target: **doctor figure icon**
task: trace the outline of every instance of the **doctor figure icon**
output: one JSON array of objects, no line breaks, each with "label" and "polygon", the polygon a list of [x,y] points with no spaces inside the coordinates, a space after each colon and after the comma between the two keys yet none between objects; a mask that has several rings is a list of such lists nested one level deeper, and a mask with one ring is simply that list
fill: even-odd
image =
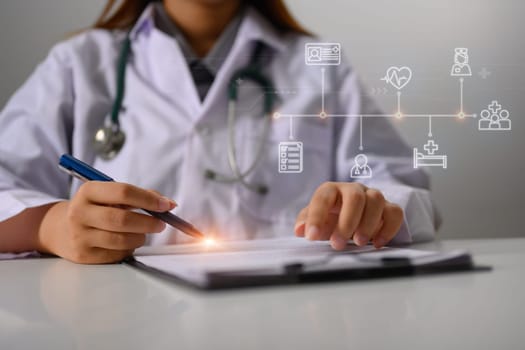
[{"label": "doctor figure icon", "polygon": [[355,165],[352,167],[350,177],[354,179],[358,179],[371,178],[372,176],[372,170],[370,166],[368,164],[368,160],[367,156],[363,154],[358,154],[354,159]]},{"label": "doctor figure icon", "polygon": [[467,48],[456,48],[454,58],[454,64],[451,71],[451,76],[456,77],[468,77],[472,76],[472,71],[469,62],[469,56]]}]

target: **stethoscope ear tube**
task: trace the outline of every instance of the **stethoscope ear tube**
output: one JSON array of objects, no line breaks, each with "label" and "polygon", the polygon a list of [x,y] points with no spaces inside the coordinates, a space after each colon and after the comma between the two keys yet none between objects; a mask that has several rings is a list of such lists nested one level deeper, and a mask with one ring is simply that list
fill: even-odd
[{"label": "stethoscope ear tube", "polygon": [[116,95],[114,103],[112,107],[111,116],[111,122],[113,126],[120,127],[119,118],[119,114],[122,108],[122,104],[125,93],[125,82],[127,65],[131,50],[131,40],[129,35],[127,35],[122,46],[121,50],[117,64],[117,76]]},{"label": "stethoscope ear tube", "polygon": [[125,94],[125,84],[127,61],[131,51],[131,40],[128,33],[123,43],[117,63],[117,73],[116,96],[112,108],[109,123],[97,130],[94,136],[93,145],[95,151],[99,157],[105,160],[110,160],[116,157],[124,145],[126,140],[126,134],[120,129],[119,114],[121,112],[123,99]]},{"label": "stethoscope ear tube", "polygon": [[[247,188],[262,195],[268,193],[268,187],[264,185],[250,184],[244,178],[256,168],[263,155],[265,143],[268,137],[275,98],[275,93],[272,81],[261,73],[261,60],[264,44],[257,43],[250,65],[234,73],[228,85],[228,159],[233,176],[224,176],[212,170],[206,170],[205,177],[209,179],[221,182],[239,182]],[[264,95],[263,115],[265,119],[263,133],[257,149],[254,161],[246,171],[241,172],[238,165],[235,146],[236,105],[240,83],[245,80],[251,81],[260,87]],[[121,130],[119,118],[125,93],[125,85],[127,62],[131,52],[131,38],[129,32],[125,38],[120,51],[117,64],[117,71],[116,94],[109,120],[95,133],[93,142],[95,151],[99,157],[105,160],[111,160],[119,153],[125,143],[126,137],[125,133]]]},{"label": "stethoscope ear tube", "polygon": [[[205,177],[221,182],[239,182],[245,187],[261,195],[267,194],[269,190],[268,186],[261,184],[250,184],[244,178],[253,171],[263,156],[266,141],[269,133],[274,102],[275,98],[273,85],[270,80],[259,72],[259,65],[254,64],[238,71],[231,77],[228,89],[228,161],[234,177],[229,177],[219,174],[211,170],[206,170]],[[254,161],[243,173],[238,166],[235,144],[236,107],[238,99],[238,90],[241,82],[246,81],[251,81],[260,87],[264,97],[263,116],[265,119],[263,133],[258,145]]]},{"label": "stethoscope ear tube", "polygon": [[266,77],[260,73],[258,65],[252,65],[236,72],[231,79],[228,88],[228,95],[229,101],[238,101],[238,96],[239,82],[245,80],[252,81],[260,87],[264,95],[264,102],[263,109],[264,115],[270,115],[273,111],[275,96],[274,97],[275,91],[272,82]]}]

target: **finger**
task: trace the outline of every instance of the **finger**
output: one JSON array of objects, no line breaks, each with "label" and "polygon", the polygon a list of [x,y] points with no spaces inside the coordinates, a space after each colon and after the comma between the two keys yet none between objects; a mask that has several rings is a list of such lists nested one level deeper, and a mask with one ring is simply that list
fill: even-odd
[{"label": "finger", "polygon": [[[374,230],[373,238],[374,236],[374,238],[378,236],[379,233],[383,226],[384,222],[382,216],[381,217],[381,218],[378,223],[378,224]],[[385,204],[386,206],[386,203]]]},{"label": "finger", "polygon": [[122,261],[128,257],[133,255],[134,249],[126,250],[113,250],[101,248],[93,248],[89,257],[90,262],[85,263],[92,264],[106,264],[117,263]]},{"label": "finger", "polygon": [[105,182],[89,181],[81,186],[78,193],[88,201],[92,203],[107,205],[122,205],[135,208],[141,208],[154,211],[161,212],[172,210],[176,205],[175,201],[159,195],[151,191],[145,190],[129,184],[113,182]]},{"label": "finger", "polygon": [[298,237],[304,237],[305,231],[306,219],[307,217],[308,207],[306,207],[301,210],[297,216],[294,228],[295,235]]},{"label": "finger", "polygon": [[325,229],[325,223],[332,207],[336,206],[339,195],[339,188],[333,183],[325,183],[319,187],[314,194],[309,204],[306,222],[306,238],[310,240],[316,240],[320,239],[326,234]]},{"label": "finger", "polygon": [[[158,191],[157,191],[149,189],[148,191],[152,193],[161,197],[165,197]],[[170,204],[174,205],[173,208],[168,209],[171,210],[177,207],[178,207],[179,204],[174,201],[173,200],[168,198],[170,200]],[[118,205],[119,208],[126,209],[136,209],[135,207],[131,207],[126,205]]]},{"label": "finger", "polygon": [[151,189],[146,190],[160,197],[164,197],[168,199],[173,206],[170,210],[178,206],[179,204],[173,200],[164,196],[161,192]]},{"label": "finger", "polygon": [[332,210],[330,210],[326,216],[324,221],[321,227],[320,233],[317,239],[318,240],[329,240],[332,234],[336,232],[338,232],[337,225],[338,223],[339,213]]},{"label": "finger", "polygon": [[88,210],[84,210],[81,214],[76,214],[78,220],[84,226],[105,231],[115,232],[136,233],[140,234],[149,233],[156,233],[161,232],[165,229],[166,224],[160,220],[149,215],[137,213],[132,211],[113,207],[107,207],[103,206],[91,205]]},{"label": "finger", "polygon": [[365,246],[372,239],[377,232],[376,230],[382,218],[383,211],[386,202],[384,197],[379,190],[369,189],[366,193],[366,202],[361,220],[357,228],[353,237],[354,242],[359,246]]},{"label": "finger", "polygon": [[[134,207],[123,205],[119,205],[116,207],[119,207],[123,209],[127,209],[131,210],[136,208]],[[162,197],[162,194],[158,191],[151,189],[146,190],[154,194]],[[173,202],[175,205],[175,207],[178,206],[178,203]],[[169,210],[171,210],[170,208]]]},{"label": "finger", "polygon": [[148,191],[159,196],[162,196],[162,194],[158,191],[151,189],[147,189],[147,191]]},{"label": "finger", "polygon": [[63,257],[72,262],[80,264],[103,264],[116,263],[121,261],[133,254],[134,250],[111,250],[100,248],[92,248],[84,250],[73,252],[68,255],[66,255]]},{"label": "finger", "polygon": [[[325,220],[323,232],[327,233],[320,236],[319,240],[327,240],[331,239],[331,236],[335,235],[339,235],[339,233],[337,227],[338,223],[339,215],[334,213],[330,213]],[[347,242],[346,240],[345,244],[345,246]]]},{"label": "finger", "polygon": [[404,217],[403,210],[397,205],[386,202],[383,212],[383,225],[379,232],[373,241],[375,247],[380,248],[382,247],[392,240],[399,230],[403,222]]},{"label": "finger", "polygon": [[360,186],[353,184],[348,184],[341,190],[342,194],[342,203],[337,228],[338,234],[341,239],[336,239],[339,237],[334,237],[333,241],[335,249],[340,248],[343,246],[342,242],[345,241],[344,245],[346,246],[346,242],[352,237],[360,222],[363,214],[366,203],[366,189],[364,186]]},{"label": "finger", "polygon": [[145,234],[126,233],[114,232],[109,232],[96,229],[92,229],[88,231],[89,237],[89,241],[88,243],[91,248],[101,248],[109,250],[122,251],[133,250],[140,247],[144,245],[146,238]]}]

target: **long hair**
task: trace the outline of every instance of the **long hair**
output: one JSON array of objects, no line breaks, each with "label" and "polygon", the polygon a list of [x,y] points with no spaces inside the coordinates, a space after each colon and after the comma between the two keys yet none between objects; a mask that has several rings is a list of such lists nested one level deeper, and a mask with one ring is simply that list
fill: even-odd
[{"label": "long hair", "polygon": [[[106,29],[110,30],[119,29],[126,30],[131,28],[138,19],[148,4],[160,0],[108,0],[100,16],[94,24],[94,28]],[[244,2],[254,7],[278,30],[284,33],[289,32],[293,32],[310,35],[306,30],[295,20],[282,0],[244,0]]]}]

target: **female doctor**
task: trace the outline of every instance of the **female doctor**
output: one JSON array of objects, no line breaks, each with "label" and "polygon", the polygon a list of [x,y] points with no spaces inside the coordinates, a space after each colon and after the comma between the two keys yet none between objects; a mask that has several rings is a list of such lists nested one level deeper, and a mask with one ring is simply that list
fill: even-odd
[{"label": "female doctor", "polygon": [[[119,261],[144,244],[171,244],[186,241],[186,237],[153,217],[131,210],[138,207],[154,211],[171,211],[177,206],[176,213],[202,230],[221,239],[246,239],[285,236],[294,230],[296,235],[311,240],[329,240],[334,249],[342,249],[351,238],[358,245],[414,242],[434,237],[434,214],[425,174],[411,166],[411,152],[387,118],[370,118],[363,121],[363,152],[360,148],[359,118],[294,118],[290,122],[289,114],[378,114],[376,107],[365,97],[355,72],[347,63],[325,68],[323,80],[320,67],[305,65],[304,46],[313,39],[293,20],[281,0],[126,0],[115,10],[115,0],[110,0],[95,27],[57,45],[11,99],[0,115],[0,252],[36,251],[54,254],[78,263],[109,263]],[[69,153],[118,180],[113,183],[72,181],[56,167],[62,153]],[[291,139],[302,142],[303,172],[296,173],[279,172],[280,143]],[[365,153],[373,176],[354,182],[350,175],[358,154]],[[232,104],[232,86],[236,93]]]}]

